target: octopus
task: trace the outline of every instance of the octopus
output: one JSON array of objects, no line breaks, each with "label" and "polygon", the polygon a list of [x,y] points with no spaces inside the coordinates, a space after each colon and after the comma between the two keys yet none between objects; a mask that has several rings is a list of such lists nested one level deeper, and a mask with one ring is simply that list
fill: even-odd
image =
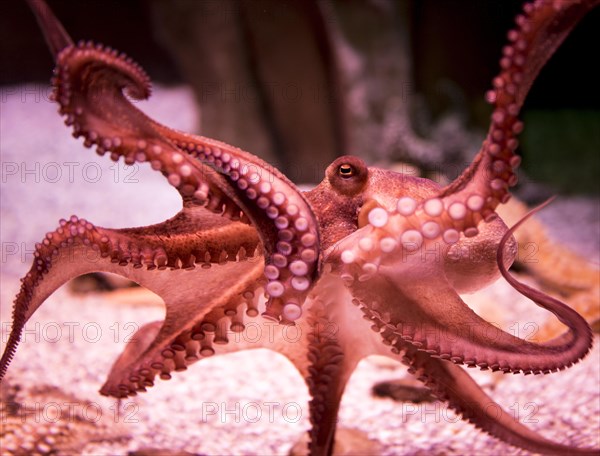
[{"label": "octopus", "polygon": [[[345,386],[360,360],[372,354],[383,355],[401,363],[439,399],[482,431],[519,448],[546,454],[600,454],[599,449],[577,448],[553,442],[526,427],[505,411],[490,416],[485,407],[493,401],[461,366],[515,374],[548,374],[566,369],[583,358],[594,343],[590,326],[577,312],[561,302],[516,280],[508,271],[517,251],[512,234],[524,219],[509,229],[495,212],[498,205],[508,202],[521,159],[515,154],[523,124],[518,117],[525,98],[541,68],[581,18],[600,0],[536,0],[524,5],[502,51],[499,73],[486,97],[493,110],[488,133],[475,159],[456,180],[444,187],[429,180],[368,166],[359,157],[341,156],[327,167],[323,181],[305,193],[276,169],[254,155],[216,140],[170,129],[145,115],[129,101],[150,97],[150,79],[139,65],[114,49],[90,42],[74,43],[43,0],[27,0],[37,18],[56,63],[53,80],[54,98],[74,136],[83,138],[84,146],[127,164],[146,163],[164,176],[182,198],[182,210],[166,222],[138,228],[106,229],[72,215],[36,245],[34,264],[24,278],[14,304],[12,328],[0,362],[0,378],[5,376],[27,321],[54,291],[74,277],[94,271],[115,273],[148,288],[165,300],[165,320],[143,325],[115,362],[99,393],[121,399],[136,395],[205,358],[253,348],[268,348],[286,356],[305,380],[310,396],[309,455],[333,454],[337,417]],[[513,336],[486,321],[470,309],[458,294],[480,289],[501,277],[520,293],[556,316],[567,329],[549,341],[537,343]],[[243,337],[249,322],[266,320],[278,322],[277,331],[256,338]],[[302,337],[294,344],[284,334],[293,326]]]}]

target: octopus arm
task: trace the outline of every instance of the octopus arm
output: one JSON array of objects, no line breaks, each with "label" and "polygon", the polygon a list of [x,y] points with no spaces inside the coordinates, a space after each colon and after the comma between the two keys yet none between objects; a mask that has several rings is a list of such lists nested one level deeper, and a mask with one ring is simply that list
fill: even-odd
[{"label": "octopus arm", "polygon": [[142,68],[125,55],[106,47],[89,42],[73,44],[57,19],[42,1],[30,0],[30,4],[45,35],[56,62],[55,74],[53,79],[54,95],[66,124],[72,126],[74,137],[83,137],[86,148],[95,146],[99,154],[109,153],[114,161],[123,157],[126,163],[149,162],[153,169],[161,172],[178,191],[186,205],[201,205],[232,220],[250,220],[257,229],[263,245],[268,282],[265,289],[269,299],[264,315],[278,321],[291,322],[301,317],[301,308],[318,275],[320,257],[319,224],[310,204],[297,188],[280,172],[255,156],[224,143],[199,136],[181,133],[155,122],[132,104],[129,99],[143,100],[151,96],[150,80]]},{"label": "octopus arm", "polygon": [[433,358],[424,352],[413,353],[409,369],[437,396],[448,403],[452,408],[464,418],[483,431],[495,437],[512,445],[538,453],[558,455],[570,454],[577,455],[586,455],[599,454],[598,450],[593,449],[581,448],[558,444],[547,439],[523,425],[516,418],[506,411],[483,391],[464,369],[447,361]]},{"label": "octopus arm", "polygon": [[439,196],[447,207],[466,204],[467,219],[472,216],[475,224],[481,219],[488,220],[494,217],[494,210],[498,204],[506,202],[510,196],[508,188],[517,184],[517,178],[514,171],[520,165],[520,158],[514,153],[518,146],[517,136],[523,129],[523,124],[518,118],[525,99],[534,81],[541,69],[572,30],[588,12],[599,4],[600,0],[571,0],[567,1],[537,1],[525,4],[523,13],[517,16],[515,28],[508,32],[509,44],[503,48],[503,56],[500,62],[501,72],[493,80],[493,89],[488,92],[486,98],[493,106],[490,128],[479,152],[470,166],[453,182],[443,190]]},{"label": "octopus arm", "polygon": [[[101,394],[116,397],[127,397],[152,386],[156,377],[165,380],[170,379],[172,373],[186,370],[191,364],[216,354],[223,354],[245,349],[269,347],[268,338],[261,338],[247,343],[249,339],[243,335],[245,314],[253,317],[258,314],[257,303],[259,296],[258,289],[261,285],[262,264],[259,260],[213,265],[208,271],[185,273],[170,279],[176,285],[161,292],[167,308],[165,320],[147,324],[141,327],[113,365],[106,381],[100,390]],[[198,288],[198,282],[204,286]]]},{"label": "octopus arm", "polygon": [[[171,326],[162,332],[173,331],[192,320],[189,313],[191,303],[184,307],[182,300],[188,303],[195,298],[193,311],[200,317],[217,304],[212,298],[216,288],[251,280],[260,282],[260,275],[256,273],[256,265],[261,263],[262,257],[255,254],[260,244],[255,230],[250,226],[237,222],[231,222],[200,207],[186,208],[173,218],[161,224],[140,228],[116,230],[98,227],[87,221],[73,216],[68,220],[61,220],[60,225],[55,231],[47,233],[43,241],[36,245],[33,265],[22,281],[21,289],[14,302],[12,330],[0,362],[0,379],[3,377],[17,347],[24,326],[41,304],[58,288],[69,280],[82,274],[99,271],[114,273],[132,280],[156,293],[164,299],[167,307],[167,320]],[[247,261],[255,256],[258,261]],[[198,288],[198,282],[206,286]],[[236,269],[227,273],[226,269]],[[223,285],[223,281],[232,282]]]},{"label": "octopus arm", "polygon": [[[366,317],[372,321],[374,330],[380,333],[384,343],[398,353],[401,345],[407,342],[419,350],[456,363],[507,372],[546,373],[568,367],[585,356],[591,347],[593,339],[589,326],[581,316],[564,304],[539,292],[534,294],[520,287],[518,290],[541,306],[556,315],[568,328],[566,332],[554,339],[544,343],[537,343],[515,337],[481,318],[466,305],[445,277],[442,262],[424,261],[425,250],[409,256],[404,250],[397,249],[395,254],[388,254],[378,267],[376,275],[364,275],[365,265],[361,268],[355,263],[345,265],[345,277],[351,292]],[[508,231],[498,251],[504,251],[504,244],[512,235],[512,231]],[[499,267],[505,271],[504,260],[500,252]]]}]

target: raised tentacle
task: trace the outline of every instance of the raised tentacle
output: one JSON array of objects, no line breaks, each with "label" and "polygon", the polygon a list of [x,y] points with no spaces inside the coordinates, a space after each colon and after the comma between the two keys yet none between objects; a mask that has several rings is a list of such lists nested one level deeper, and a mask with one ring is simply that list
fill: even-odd
[{"label": "raised tentacle", "polygon": [[[239,149],[217,141],[176,132],[151,120],[128,101],[123,92],[136,99],[146,99],[150,93],[149,79],[141,68],[127,57],[112,50],[89,42],[63,48],[56,54],[57,67],[54,80],[55,91],[54,96],[60,105],[60,113],[66,117],[66,123],[73,126],[74,136],[83,136],[85,147],[97,146],[98,154],[109,152],[114,161],[123,156],[128,163],[149,161],[154,169],[160,170],[180,193],[185,202],[203,205],[234,220],[239,219],[241,210],[258,229],[265,251],[267,285],[266,292],[270,297],[265,316],[291,323],[301,315],[301,307],[317,275],[320,260],[318,223],[310,205],[294,185],[279,172],[256,157]],[[40,21],[46,35],[55,36],[60,27],[54,16]]]},{"label": "raised tentacle", "polygon": [[[22,281],[21,289],[15,300],[11,333],[0,362],[0,379],[3,377],[17,347],[24,325],[46,298],[62,285],[72,278],[85,273],[97,271],[112,272],[133,280],[155,292],[168,301],[167,315],[181,315],[176,306],[171,307],[169,299],[174,302],[198,283],[219,281],[223,271],[213,271],[221,262],[233,264],[255,256],[259,243],[255,230],[250,226],[226,220],[199,207],[187,208],[167,222],[149,227],[118,230],[97,227],[87,221],[73,216],[68,220],[61,220],[59,228],[47,234],[44,240],[36,246],[33,265]],[[236,276],[232,271],[221,279],[234,282],[242,277],[242,272],[256,265],[247,261],[240,266]],[[199,316],[209,311],[211,302],[201,300],[197,303]],[[188,323],[190,316],[180,317]],[[198,263],[201,267],[193,270]]]},{"label": "raised tentacle", "polygon": [[44,36],[52,54],[55,59],[60,51],[65,48],[73,45],[72,40],[61,24],[46,3],[42,0],[27,0],[28,4],[34,13],[40,27],[44,32]]},{"label": "raised tentacle", "polygon": [[[490,130],[481,150],[469,168],[455,181],[437,194],[423,200],[405,196],[398,199],[396,207],[390,208],[376,207],[368,214],[369,224],[375,229],[369,234],[373,245],[371,257],[377,257],[399,244],[409,251],[419,249],[432,242],[438,243],[442,249],[459,241],[462,235],[468,238],[478,236],[480,221],[490,222],[498,216],[494,210],[499,203],[504,202],[509,198],[508,187],[516,184],[515,170],[521,159],[513,154],[518,144],[515,136],[524,128],[517,116],[529,87],[543,65],[582,17],[592,8],[598,4],[600,0],[547,1],[537,0],[524,6],[524,14],[517,17],[517,28],[509,33],[510,44],[504,50],[505,57],[501,61],[502,72],[494,81],[495,90],[488,94],[488,98],[495,106]],[[349,263],[360,254],[358,246],[349,244],[345,258]]]},{"label": "raised tentacle", "polygon": [[[518,146],[517,136],[524,127],[518,116],[526,96],[540,70],[579,21],[588,11],[599,4],[600,0],[536,1],[524,5],[523,14],[516,17],[516,28],[508,32],[509,44],[503,48],[503,56],[500,62],[501,72],[493,81],[494,89],[487,93],[486,98],[494,107],[489,131],[480,151],[470,166],[457,179],[444,189],[439,197],[443,200],[445,209],[454,221],[454,227],[461,230],[475,228],[480,219],[489,220],[495,217],[495,207],[509,198],[508,188],[515,185],[517,181],[515,171],[521,160],[514,152]],[[457,220],[452,216],[453,206],[455,211],[465,215]]]},{"label": "raised tentacle", "polygon": [[271,298],[264,316],[278,320],[281,314],[283,322],[294,322],[301,314],[300,307],[317,277],[320,259],[320,243],[319,224],[310,204],[303,194],[280,172],[258,158],[238,149],[208,138],[177,132],[155,123],[155,128],[181,150],[187,152],[204,163],[209,163],[226,176],[236,197],[241,201],[244,212],[251,219],[261,235],[268,259],[268,264],[265,268],[265,276],[270,280],[265,290]]},{"label": "raised tentacle", "polygon": [[523,425],[517,419],[507,412],[481,389],[465,370],[446,361],[434,358],[422,352],[418,352],[413,348],[407,348],[403,355],[405,364],[409,365],[409,370],[435,394],[464,418],[483,431],[509,444],[538,453],[558,455],[570,454],[575,455],[585,455],[600,454],[598,449],[578,448],[553,442],[547,439]]}]

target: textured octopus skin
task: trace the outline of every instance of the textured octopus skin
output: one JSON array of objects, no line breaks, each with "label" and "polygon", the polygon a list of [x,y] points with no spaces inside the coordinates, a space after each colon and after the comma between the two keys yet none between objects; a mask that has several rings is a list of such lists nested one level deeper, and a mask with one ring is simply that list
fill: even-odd
[{"label": "textured octopus skin", "polygon": [[[75,137],[83,137],[84,145],[125,163],[145,162],[164,175],[181,196],[184,209],[166,222],[141,228],[105,229],[73,215],[36,245],[35,260],[15,300],[12,329],[0,363],[0,379],[5,375],[27,321],[50,294],[73,277],[92,271],[112,272],[132,280],[163,297],[166,307],[165,320],[144,325],[113,366],[100,393],[117,398],[130,397],[205,357],[258,347],[272,349],[288,357],[305,380],[312,398],[310,404],[310,455],[332,455],[338,407],[348,380],[361,358],[377,353],[401,362],[436,395],[481,430],[512,445],[546,454],[600,454],[598,449],[575,448],[552,442],[522,425],[507,412],[491,417],[485,411],[491,400],[460,365],[503,372],[545,374],[567,368],[587,355],[594,339],[586,321],[568,306],[515,280],[507,271],[517,251],[510,229],[496,216],[495,208],[509,198],[508,188],[515,185],[517,135],[524,127],[517,117],[527,92],[543,65],[580,19],[600,0],[538,1],[525,4],[503,50],[500,72],[486,98],[494,106],[489,132],[476,158],[458,179],[443,189],[430,181],[367,166],[358,157],[340,157],[327,168],[323,182],[304,195],[286,177],[255,156],[215,140],[171,130],[142,114],[126,98],[143,99],[150,95],[150,80],[139,66],[122,54],[92,42],[74,44],[43,0],[29,0],[55,59],[54,97]],[[501,276],[522,294],[556,315],[568,330],[550,342],[535,343],[520,339],[496,328],[469,309],[457,293],[478,290]],[[229,335],[244,332],[247,321],[262,317],[281,322],[275,335],[251,341]],[[297,325],[303,334],[299,343],[290,344],[281,332],[288,325]]]}]

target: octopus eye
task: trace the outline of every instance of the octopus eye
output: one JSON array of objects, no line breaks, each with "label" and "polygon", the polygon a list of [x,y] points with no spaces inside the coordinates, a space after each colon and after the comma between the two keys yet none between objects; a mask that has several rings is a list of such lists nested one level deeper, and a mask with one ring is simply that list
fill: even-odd
[{"label": "octopus eye", "polygon": [[326,177],[333,189],[340,194],[348,196],[353,196],[362,191],[367,182],[368,176],[368,169],[366,165],[360,158],[351,156],[342,156],[335,160],[326,170]]},{"label": "octopus eye", "polygon": [[339,166],[338,171],[339,174],[342,178],[347,179],[355,175],[356,171],[355,169],[352,165],[345,163]]}]

